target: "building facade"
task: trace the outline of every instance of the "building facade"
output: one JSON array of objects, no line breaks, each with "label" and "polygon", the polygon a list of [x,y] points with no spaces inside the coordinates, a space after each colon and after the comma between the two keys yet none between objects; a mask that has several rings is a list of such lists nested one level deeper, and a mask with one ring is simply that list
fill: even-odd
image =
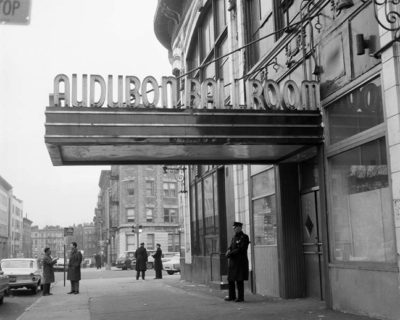
[{"label": "building facade", "polygon": [[48,246],[52,252],[52,256],[61,258],[64,257],[64,228],[57,226],[47,226],[41,229],[37,226],[31,226],[32,244],[32,254],[34,258],[41,258],[44,254],[44,249]]},{"label": "building facade", "polygon": [[10,229],[9,238],[9,255],[14,258],[23,256],[23,201],[17,198],[13,195],[11,198],[10,212],[9,223],[9,231]]},{"label": "building facade", "polygon": [[10,203],[12,195],[12,187],[5,179],[0,176],[0,258],[8,258],[9,254],[9,221]]},{"label": "building facade", "polygon": [[[282,111],[292,109],[301,102],[307,110],[307,102],[299,88],[304,81],[318,82],[319,104],[324,129],[322,142],[260,165],[198,165],[190,167],[188,178],[189,192],[183,201],[185,209],[185,241],[190,242],[190,250],[186,250],[183,279],[207,283],[224,280],[228,269],[224,255],[232,232],[232,221],[241,220],[251,239],[250,254],[251,272],[249,286],[254,293],[285,298],[315,297],[326,301],[327,306],[337,310],[389,319],[398,319],[400,315],[399,299],[400,199],[400,147],[399,72],[398,43],[392,43],[394,33],[379,25],[375,14],[384,19],[384,7],[371,1],[277,1],[241,0],[233,1],[211,0],[187,1],[161,0],[155,16],[155,33],[161,43],[168,49],[174,75],[183,80],[187,77],[211,83],[208,79],[223,80],[222,98],[232,109],[250,106],[255,109]],[[213,88],[210,84],[202,93],[211,97]],[[296,135],[307,135],[305,129],[300,129]]]},{"label": "building facade", "polygon": [[151,165],[144,166],[114,166],[108,171],[102,171],[99,184],[100,189],[98,205],[95,211],[96,230],[99,237],[99,244],[108,244],[109,253],[112,264],[119,257],[136,250],[138,243],[144,242],[147,250],[156,250],[156,243],[160,243],[164,252],[179,252],[181,243],[180,232],[181,223],[179,214],[178,199],[179,190],[175,172],[169,172],[167,167]]},{"label": "building facade", "polygon": [[22,244],[22,248],[23,256],[27,258],[32,257],[33,257],[32,252],[32,231],[31,227],[33,222],[26,217],[24,217],[23,220],[23,227]]}]

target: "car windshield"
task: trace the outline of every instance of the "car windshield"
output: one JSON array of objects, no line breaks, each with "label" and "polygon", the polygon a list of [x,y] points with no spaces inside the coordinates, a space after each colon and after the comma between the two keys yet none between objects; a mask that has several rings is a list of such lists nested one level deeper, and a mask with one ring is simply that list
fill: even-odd
[{"label": "car windshield", "polygon": [[34,262],[30,260],[7,260],[1,262],[1,267],[4,268],[33,268],[34,264]]}]

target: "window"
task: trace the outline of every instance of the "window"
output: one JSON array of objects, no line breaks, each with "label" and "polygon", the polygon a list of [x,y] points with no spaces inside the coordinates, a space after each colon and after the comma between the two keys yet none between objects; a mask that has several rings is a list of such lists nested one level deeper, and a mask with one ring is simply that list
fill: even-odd
[{"label": "window", "polygon": [[[188,56],[187,62],[188,70],[191,70],[210,61],[220,57],[228,52],[226,14],[226,0],[213,0],[205,10],[197,29],[199,33],[195,33]],[[227,61],[230,59],[229,56],[207,65],[202,70],[193,72],[189,77],[196,78],[202,81],[208,78],[216,80],[223,80],[225,87],[225,100],[229,100],[229,90],[231,83]]]},{"label": "window", "polygon": [[177,234],[168,234],[168,251],[171,252],[180,252],[179,243],[179,235]]},{"label": "window", "polygon": [[330,143],[335,143],[356,134],[366,130],[383,122],[383,112],[381,88],[380,79],[378,78],[352,91],[326,108],[329,121],[329,133]]},{"label": "window", "polygon": [[333,238],[333,256],[336,261],[359,261],[382,262],[395,262],[396,257],[393,224],[393,218],[391,206],[391,198],[388,179],[388,171],[386,155],[386,145],[385,138],[381,138],[329,158],[331,185],[330,197],[332,210],[332,224],[334,229]]},{"label": "window", "polygon": [[147,234],[147,239],[146,243],[148,251],[149,250],[154,250],[155,246],[155,235],[153,234]]},{"label": "window", "polygon": [[164,222],[169,223],[178,223],[178,214],[177,209],[173,208],[164,208]]},{"label": "window", "polygon": [[126,235],[126,251],[135,251],[136,249],[135,239],[135,235]]},{"label": "window", "polygon": [[[249,0],[248,3],[248,23],[249,27],[248,42],[255,41],[268,35],[282,28],[284,23],[283,20],[282,15],[288,11],[290,6],[285,4],[285,3],[290,1],[280,0]],[[271,36],[257,42],[249,47],[250,68],[256,64],[260,60],[262,56],[272,48],[276,39],[280,37],[282,33],[279,33],[275,36]]]},{"label": "window", "polygon": [[132,179],[131,181],[127,181],[126,184],[126,188],[128,195],[134,195],[134,182]]},{"label": "window", "polygon": [[274,169],[272,168],[252,177],[252,209],[254,225],[254,231],[255,245],[277,245],[277,215],[276,208],[275,185]]},{"label": "window", "polygon": [[164,197],[176,197],[177,195],[177,184],[172,182],[165,182],[163,183]]},{"label": "window", "polygon": [[155,185],[154,181],[148,181],[150,180],[146,181],[146,188],[145,193],[146,191],[146,196],[154,196],[155,194]]},{"label": "window", "polygon": [[146,208],[146,222],[153,222],[154,208]]},{"label": "window", "polygon": [[127,208],[126,211],[127,222],[134,222],[135,220],[135,209],[133,208]]}]

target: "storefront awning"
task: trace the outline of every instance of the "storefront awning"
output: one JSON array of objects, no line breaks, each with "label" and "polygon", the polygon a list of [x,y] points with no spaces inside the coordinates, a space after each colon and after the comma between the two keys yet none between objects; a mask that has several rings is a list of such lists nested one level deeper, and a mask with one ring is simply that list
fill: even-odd
[{"label": "storefront awning", "polygon": [[321,116],[319,110],[307,111],[276,111],[231,109],[231,110],[192,109],[90,108],[48,107],[46,111],[46,127],[45,140],[53,165],[99,165],[122,164],[194,164],[217,163],[225,164],[240,163],[276,163],[290,157],[304,149],[322,142],[323,133]]}]

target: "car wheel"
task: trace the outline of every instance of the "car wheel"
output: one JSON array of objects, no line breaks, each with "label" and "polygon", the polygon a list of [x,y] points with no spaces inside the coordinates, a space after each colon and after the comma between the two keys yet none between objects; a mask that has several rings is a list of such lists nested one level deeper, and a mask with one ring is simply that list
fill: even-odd
[{"label": "car wheel", "polygon": [[173,275],[174,273],[174,271],[168,270],[167,269],[167,273],[170,275]]},{"label": "car wheel", "polygon": [[0,305],[2,305],[4,301],[4,297],[3,295],[0,299]]},{"label": "car wheel", "polygon": [[148,263],[147,264],[147,268],[149,269],[153,269],[153,264],[154,263],[150,262]]},{"label": "car wheel", "polygon": [[37,286],[33,287],[31,287],[31,290],[34,295],[37,293]]}]

